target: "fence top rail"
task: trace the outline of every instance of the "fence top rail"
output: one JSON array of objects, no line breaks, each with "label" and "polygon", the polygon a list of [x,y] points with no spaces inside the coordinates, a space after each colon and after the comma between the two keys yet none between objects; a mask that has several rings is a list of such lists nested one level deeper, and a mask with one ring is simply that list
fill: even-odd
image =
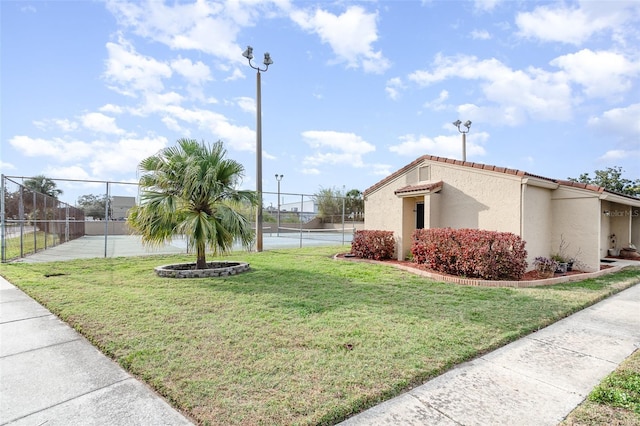
[{"label": "fence top rail", "polygon": [[[134,185],[138,185],[138,182],[123,182],[119,181],[97,180],[80,179],[58,178],[49,178],[52,180],[57,181],[83,182],[98,183],[110,183],[115,184]],[[15,179],[32,179],[35,177],[25,176],[20,176],[4,175],[4,177],[10,179],[8,180]],[[19,183],[14,181],[17,185]]]}]

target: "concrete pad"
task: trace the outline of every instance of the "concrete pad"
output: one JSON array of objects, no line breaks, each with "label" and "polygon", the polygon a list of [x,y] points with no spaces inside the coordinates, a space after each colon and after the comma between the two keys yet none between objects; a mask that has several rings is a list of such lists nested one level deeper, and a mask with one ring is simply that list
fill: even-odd
[{"label": "concrete pad", "polygon": [[529,336],[528,338],[549,344],[560,348],[577,352],[618,364],[634,351],[640,342],[640,338],[631,336],[623,330],[612,329],[610,325],[595,321],[589,318],[578,321],[562,322],[555,324],[550,328],[543,329]]},{"label": "concrete pad", "polygon": [[0,323],[0,357],[4,357],[72,341],[82,339],[79,335],[66,324],[52,314],[46,316],[33,318],[7,323]]},{"label": "concrete pad", "polygon": [[27,319],[31,318],[40,317],[51,315],[51,312],[50,312],[32,299],[25,295],[24,300],[15,300],[5,303],[4,302],[0,303],[0,323],[5,323]]},{"label": "concrete pad", "polygon": [[44,425],[49,426],[92,425],[126,426],[135,425],[191,425],[192,423],[161,399],[153,396],[144,385],[133,379],[128,379],[59,404],[49,409],[35,413],[11,423],[12,426],[21,426]]},{"label": "concrete pad", "polygon": [[477,360],[463,365],[447,373],[410,392],[422,402],[433,407],[460,425],[510,425],[527,426],[556,425],[578,404],[583,400],[582,396],[551,385],[496,366],[483,360]]},{"label": "concrete pad", "polygon": [[0,371],[2,371],[2,380],[0,384],[0,410],[4,421],[11,421],[34,413],[130,378],[128,374],[113,362],[102,354],[87,341],[82,339],[0,358]]},{"label": "concrete pad", "polygon": [[401,425],[406,426],[421,426],[425,425],[438,426],[459,426],[459,423],[455,422],[444,415],[437,410],[421,401],[411,394],[407,393],[385,402],[370,409],[355,417],[348,419],[340,424],[346,426],[364,425],[371,426],[380,426],[384,425],[393,426]]},{"label": "concrete pad", "polygon": [[554,386],[558,388],[584,396],[608,374],[616,368],[618,364],[573,351],[568,350],[546,343],[527,338],[515,342],[482,357],[482,359],[488,361],[496,366],[531,379]]}]

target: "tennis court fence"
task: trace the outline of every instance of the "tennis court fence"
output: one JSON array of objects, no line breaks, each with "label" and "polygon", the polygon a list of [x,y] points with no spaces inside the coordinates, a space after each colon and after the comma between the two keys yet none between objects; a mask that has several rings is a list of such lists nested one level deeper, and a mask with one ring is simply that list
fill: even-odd
[{"label": "tennis court fence", "polygon": [[[101,216],[90,216],[90,212],[59,200],[55,197],[37,191],[25,185],[25,179],[31,178],[1,175],[0,204],[0,230],[1,262],[6,262],[26,257],[84,237],[104,237],[104,243],[94,257],[109,257],[110,247],[130,240],[115,237],[136,234],[126,223],[126,210],[116,207],[113,199],[130,200],[132,206],[139,200],[137,184],[128,182],[86,181],[54,178],[57,188],[66,189],[70,182],[77,186],[91,184],[95,187],[104,188],[104,192],[95,196],[95,200],[106,200],[97,211],[103,210]],[[350,244],[355,230],[363,228],[363,216],[361,207],[353,206],[353,200],[342,197],[320,200],[314,195],[304,194],[263,192],[263,249],[290,247],[301,247],[323,244]],[[257,209],[248,205],[243,213],[248,217],[256,218]]]}]

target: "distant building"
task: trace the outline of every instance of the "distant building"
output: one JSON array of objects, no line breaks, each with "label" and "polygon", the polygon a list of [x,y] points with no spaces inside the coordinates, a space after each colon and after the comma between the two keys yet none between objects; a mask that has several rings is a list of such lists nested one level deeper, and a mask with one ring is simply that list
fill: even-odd
[{"label": "distant building", "polygon": [[[298,214],[303,222],[307,222],[311,220],[317,216],[318,212],[318,206],[314,199],[305,199],[304,201],[287,203],[280,205],[280,212],[289,212]],[[273,209],[276,211],[278,209]]]},{"label": "distant building", "polygon": [[135,197],[123,196],[111,196],[111,216],[112,220],[126,220],[128,216],[130,209],[136,205]]}]

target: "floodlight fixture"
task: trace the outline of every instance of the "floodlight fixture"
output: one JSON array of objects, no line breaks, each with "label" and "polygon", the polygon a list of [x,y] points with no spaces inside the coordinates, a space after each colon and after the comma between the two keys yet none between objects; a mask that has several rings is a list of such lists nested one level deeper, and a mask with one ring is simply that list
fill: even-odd
[{"label": "floodlight fixture", "polygon": [[[470,127],[472,123],[470,120],[465,121],[467,122],[461,123],[463,122],[459,119],[452,123],[452,124],[457,127],[458,131],[462,134],[462,161],[466,163],[466,133],[470,132]],[[461,128],[461,125],[465,127],[467,129],[466,130]]]}]

